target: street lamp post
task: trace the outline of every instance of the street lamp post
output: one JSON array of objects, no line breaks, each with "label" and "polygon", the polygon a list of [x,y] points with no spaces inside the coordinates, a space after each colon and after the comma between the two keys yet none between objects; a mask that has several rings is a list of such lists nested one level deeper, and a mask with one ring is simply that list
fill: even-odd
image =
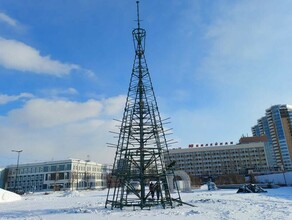
[{"label": "street lamp post", "polygon": [[12,150],[12,152],[14,152],[18,153],[17,164],[15,177],[14,192],[16,192],[17,179],[18,175],[19,165],[19,161],[20,153],[24,150]]},{"label": "street lamp post", "polygon": [[80,189],[79,188],[78,186],[79,182],[79,164],[80,160],[77,160],[77,183],[76,190]]},{"label": "street lamp post", "polygon": [[287,183],[285,175],[285,169],[283,163],[281,166],[281,169],[283,176],[285,186],[287,186]]}]

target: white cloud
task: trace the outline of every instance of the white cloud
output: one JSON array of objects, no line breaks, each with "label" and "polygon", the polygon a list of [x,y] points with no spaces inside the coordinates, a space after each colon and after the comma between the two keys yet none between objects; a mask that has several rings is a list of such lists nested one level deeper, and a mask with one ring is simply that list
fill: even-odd
[{"label": "white cloud", "polygon": [[73,70],[79,69],[79,65],[62,63],[59,61],[50,59],[50,56],[42,56],[39,51],[34,48],[23,43],[15,40],[11,40],[0,38],[0,65],[4,66],[5,68],[18,70],[27,72],[27,71],[35,73],[44,74],[48,74],[58,76],[69,74]]},{"label": "white cloud", "polygon": [[80,93],[74,88],[70,87],[65,89],[61,88],[45,89],[41,91],[42,93],[43,94],[47,96],[45,97],[53,97],[68,96],[77,95]]},{"label": "white cloud", "polygon": [[[114,97],[113,97],[106,99],[103,101],[104,107],[105,108],[104,111],[107,115],[117,115],[121,113],[121,109],[123,109],[125,105],[126,100],[126,96],[122,95]],[[121,116],[120,114],[119,116]]]},{"label": "white cloud", "polygon": [[101,100],[89,100],[85,102],[75,102],[60,100],[31,99],[22,107],[11,111],[5,116],[0,117],[0,146],[8,146],[0,149],[0,154],[10,151],[9,147],[17,147],[23,149],[22,158],[22,162],[29,162],[37,160],[47,160],[52,158],[61,159],[72,157],[85,159],[88,154],[93,161],[112,163],[115,150],[107,147],[105,143],[118,141],[113,139],[113,135],[109,131],[115,130],[116,122],[112,118],[108,119],[108,115],[114,117],[117,113],[121,118],[124,105],[119,105],[125,97],[119,96]]},{"label": "white cloud", "polygon": [[3,22],[9,25],[14,27],[17,26],[17,22],[16,20],[1,12],[0,13],[0,22]]},{"label": "white cloud", "polygon": [[34,96],[32,94],[28,93],[22,93],[18,95],[12,95],[0,94],[0,105],[3,104],[7,104],[7,103],[16,101],[22,99],[33,98]]},{"label": "white cloud", "polygon": [[33,99],[28,101],[24,107],[20,109],[16,109],[9,112],[9,116],[13,123],[18,124],[22,124],[29,127],[36,128],[44,128],[57,126],[68,123],[72,123],[96,117],[101,113],[103,107],[101,103],[94,100],[90,100],[86,102],[82,103],[60,100]]}]

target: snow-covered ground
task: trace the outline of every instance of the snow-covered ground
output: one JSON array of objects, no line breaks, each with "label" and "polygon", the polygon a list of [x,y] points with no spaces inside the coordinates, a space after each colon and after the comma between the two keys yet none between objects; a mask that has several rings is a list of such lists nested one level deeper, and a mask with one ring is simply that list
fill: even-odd
[{"label": "snow-covered ground", "polygon": [[10,202],[14,201],[21,200],[21,196],[17,194],[4,190],[0,188],[0,203],[6,202]]},{"label": "snow-covered ground", "polygon": [[224,190],[210,191],[203,189],[194,190],[192,193],[181,193],[182,200],[196,206],[193,207],[185,205],[177,207],[173,209],[161,209],[155,206],[149,210],[138,210],[134,211],[131,207],[123,210],[116,209],[112,210],[104,207],[107,191],[94,191],[52,192],[47,195],[40,193],[25,195],[19,201],[15,196],[7,197],[6,195],[6,200],[1,200],[4,190],[0,190],[0,220],[8,219],[13,220],[19,219],[26,220],[89,220],[96,219],[100,220],[104,219],[117,220],[149,220],[174,219],[178,220],[185,219],[217,220],[238,219],[254,219],[259,220],[274,219],[285,220],[292,219],[292,187],[284,187],[275,189],[268,189],[268,193],[252,194],[237,194],[235,190]]}]

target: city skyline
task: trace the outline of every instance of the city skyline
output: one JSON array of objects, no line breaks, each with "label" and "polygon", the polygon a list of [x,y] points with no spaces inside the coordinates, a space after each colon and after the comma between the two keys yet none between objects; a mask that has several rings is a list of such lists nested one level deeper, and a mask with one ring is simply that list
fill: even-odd
[{"label": "city skyline", "polygon": [[[17,155],[10,150],[22,150],[20,163],[71,158],[86,159],[90,154],[90,159],[100,163],[112,163],[115,149],[108,148],[106,143],[113,143],[117,141],[109,131],[117,131],[115,119],[121,119],[125,103],[134,57],[134,51],[131,33],[136,26],[136,0],[114,1],[57,1],[41,2],[36,0],[27,2],[2,0],[0,7],[0,70],[2,81],[0,88],[0,167],[16,163]],[[162,119],[170,117],[173,138],[178,141],[173,147],[186,147],[190,144],[201,143],[236,141],[244,134],[251,135],[251,128],[270,106],[278,104],[292,104],[292,98],[289,92],[292,80],[290,54],[292,43],[291,14],[289,9],[292,5],[291,1],[264,1],[243,2],[239,1],[167,1],[141,0],[140,5],[141,27],[147,30],[146,45],[146,57]]]}]

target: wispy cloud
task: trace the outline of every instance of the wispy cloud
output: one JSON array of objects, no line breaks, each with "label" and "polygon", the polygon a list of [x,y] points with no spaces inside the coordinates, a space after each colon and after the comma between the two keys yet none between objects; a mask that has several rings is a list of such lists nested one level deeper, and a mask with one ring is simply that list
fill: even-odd
[{"label": "wispy cloud", "polygon": [[11,26],[16,27],[18,22],[14,19],[10,17],[4,13],[0,12],[0,22],[6,23],[6,24]]},{"label": "wispy cloud", "polygon": [[41,74],[47,74],[51,75],[60,76],[68,74],[72,71],[80,68],[78,65],[74,64],[63,63],[57,60],[51,59],[49,55],[43,57],[38,50],[24,43],[14,40],[0,38],[0,65],[4,66],[5,68],[19,70],[19,71],[30,72]]},{"label": "wispy cloud", "polygon": [[[292,29],[289,28],[292,21],[292,17],[289,9],[292,5],[290,1],[286,1],[284,5],[272,1],[268,1],[263,5],[252,2],[238,2],[227,7],[222,7],[218,16],[211,22],[206,36],[212,45],[209,49],[208,54],[202,66],[203,72],[208,80],[210,80],[223,104],[244,109],[243,106],[249,106],[252,110],[253,106],[258,106],[258,114],[273,104],[288,103],[292,101],[287,89],[291,86],[292,76],[291,72],[292,64],[291,60],[292,40]],[[250,114],[245,117],[259,117],[252,114]]]},{"label": "wispy cloud", "polygon": [[[252,2],[239,2],[231,6],[226,7],[222,7],[218,17],[209,25],[206,37],[211,42],[212,46],[209,51],[203,66],[206,73],[214,79],[221,82],[235,83],[245,85],[241,82],[246,82],[247,78],[242,77],[252,77],[253,80],[259,80],[267,76],[278,79],[277,74],[288,75],[287,71],[292,68],[291,60],[288,58],[292,47],[292,31],[289,27],[292,21],[292,17],[290,11],[286,9],[291,7],[291,2],[286,1],[286,4],[279,4],[272,1],[268,1],[263,5]],[[274,82],[269,80],[269,84]]]},{"label": "wispy cloud", "polygon": [[12,95],[0,94],[0,105],[7,104],[7,103],[17,101],[21,99],[29,99],[35,97],[32,94],[28,93],[22,93],[18,95]]},{"label": "wispy cloud", "polygon": [[58,98],[70,96],[74,96],[79,94],[79,93],[75,88],[69,87],[71,88],[59,88],[43,89],[41,92],[42,95],[46,97],[54,98]]},{"label": "wispy cloud", "polygon": [[[190,143],[199,142],[227,141],[231,140],[237,141],[242,134],[251,134],[251,127],[255,124],[257,119],[265,114],[265,110],[272,105],[292,103],[292,98],[290,92],[292,77],[291,71],[292,67],[291,53],[292,47],[292,29],[290,28],[292,20],[290,9],[292,5],[291,1],[284,1],[280,3],[273,1],[266,1],[262,4],[257,1],[236,1],[231,4],[225,4],[213,3],[213,15],[208,17],[207,21],[201,20],[204,32],[204,55],[193,73],[196,79],[200,79],[205,88],[199,86],[198,91],[201,97],[206,99],[205,103],[198,109],[180,109],[172,115],[175,130],[175,134],[184,138],[180,143],[185,146]],[[196,62],[196,53],[190,54]],[[199,101],[193,98],[194,103]],[[208,100],[211,95],[212,99]]]}]

